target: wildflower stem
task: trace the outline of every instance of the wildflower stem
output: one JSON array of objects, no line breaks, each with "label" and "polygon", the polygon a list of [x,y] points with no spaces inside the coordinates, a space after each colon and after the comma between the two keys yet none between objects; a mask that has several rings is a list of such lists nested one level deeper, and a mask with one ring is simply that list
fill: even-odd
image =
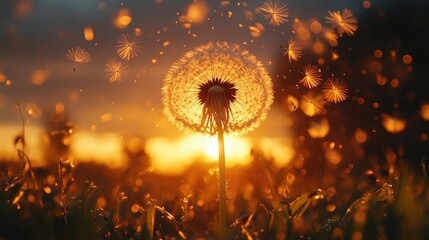
[{"label": "wildflower stem", "polygon": [[226,208],[227,197],[226,199],[226,171],[225,162],[224,139],[222,126],[221,124],[217,124],[218,128],[217,130],[218,134],[219,158],[219,235],[220,239],[225,239],[225,233],[227,224],[226,223],[227,219]]}]

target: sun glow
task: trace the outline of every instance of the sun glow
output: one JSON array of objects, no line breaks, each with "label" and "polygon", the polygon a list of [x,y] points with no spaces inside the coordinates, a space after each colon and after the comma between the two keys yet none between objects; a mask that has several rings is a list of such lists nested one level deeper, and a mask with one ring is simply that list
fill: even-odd
[{"label": "sun glow", "polygon": [[123,144],[119,134],[112,133],[106,134],[96,134],[84,131],[77,131],[71,138],[70,150],[73,157],[81,161],[92,161],[108,165],[109,167],[114,168],[123,167],[126,163],[126,158],[125,154],[123,150]]},{"label": "sun glow", "polygon": [[[198,160],[202,160],[208,162],[217,162],[218,154],[218,145],[216,137],[211,137],[196,135],[188,135],[174,140],[162,137],[151,138],[147,142],[146,147],[147,151],[151,157],[151,163],[155,171],[164,174],[172,175],[181,173],[187,169],[191,164]],[[238,165],[247,165],[250,161],[251,144],[249,139],[240,137],[227,137],[225,140],[225,147],[226,163],[227,167],[232,167]],[[165,151],[165,149],[169,149],[169,151]]]}]

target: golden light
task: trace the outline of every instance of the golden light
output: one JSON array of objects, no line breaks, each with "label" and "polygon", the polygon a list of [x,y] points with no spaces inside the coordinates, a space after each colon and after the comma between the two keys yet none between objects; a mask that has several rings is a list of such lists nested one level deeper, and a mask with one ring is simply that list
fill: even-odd
[{"label": "golden light", "polygon": [[296,111],[298,109],[299,105],[298,99],[295,97],[291,95],[288,95],[286,98],[286,100],[287,106],[290,111]]},{"label": "golden light", "polygon": [[379,75],[376,77],[376,81],[378,85],[382,86],[386,84],[387,82],[387,78],[384,77],[380,75]]},{"label": "golden light", "polygon": [[412,59],[411,55],[407,54],[405,54],[402,58],[403,63],[408,65],[412,63]]},{"label": "golden light", "polygon": [[310,117],[311,117],[325,113],[325,110],[324,105],[327,103],[322,95],[318,95],[311,92],[304,95],[303,96],[300,103],[300,108],[304,114]]},{"label": "golden light", "polygon": [[31,82],[35,85],[40,85],[44,84],[46,80],[47,80],[51,77],[52,73],[50,70],[40,69],[36,69],[32,74],[31,78]]},{"label": "golden light", "polygon": [[374,51],[374,56],[377,58],[381,58],[383,56],[383,52],[380,50],[378,49]]},{"label": "golden light", "polygon": [[306,41],[310,40],[311,36],[311,33],[310,32],[306,27],[302,26],[303,27],[299,27],[296,31],[297,37],[302,41]]},{"label": "golden light", "polygon": [[382,70],[383,66],[377,61],[372,61],[370,64],[370,68],[371,72],[375,74],[379,74]]},{"label": "golden light", "polygon": [[114,20],[113,21],[113,25],[118,28],[120,29],[124,29],[125,28],[132,22],[132,18],[130,10],[127,8],[123,8],[119,10]]},{"label": "golden light", "polygon": [[[26,124],[25,129],[25,154],[31,159],[31,163],[33,166],[42,166],[45,164],[44,159],[44,153],[43,151],[44,147],[42,144],[41,137],[45,130],[41,127],[35,126],[30,124]],[[16,151],[13,140],[22,130],[22,125],[16,125],[0,124],[0,159],[10,159],[10,157],[16,155]]]},{"label": "golden light", "polygon": [[381,117],[381,122],[384,128],[389,132],[395,134],[402,132],[406,127],[406,121],[402,119],[394,117],[391,116],[386,114],[382,114]]},{"label": "golden light", "polygon": [[258,145],[262,152],[262,153],[266,159],[270,159],[273,161],[273,165],[278,168],[284,167],[292,161],[296,153],[291,142],[287,139],[283,138],[271,138],[265,137],[260,140]]},{"label": "golden light", "polygon": [[[218,162],[218,153],[217,138],[198,135],[190,135],[175,139],[169,139],[162,137],[156,137],[148,140],[146,146],[147,150],[151,157],[151,163],[155,172],[168,175],[175,175],[183,173],[194,161],[203,160],[209,162]],[[225,154],[227,167],[230,167],[238,165],[246,165],[250,162],[251,158],[250,154],[251,150],[251,144],[249,139],[246,138],[229,136],[225,138]],[[169,149],[169,151],[165,151],[165,149]],[[170,166],[176,166],[173,168]]]},{"label": "golden light", "polygon": [[85,27],[84,30],[84,37],[86,41],[93,41],[94,37],[94,35],[93,31],[91,27]]},{"label": "golden light", "polygon": [[366,132],[365,132],[361,129],[359,128],[355,130],[355,134],[354,137],[357,142],[361,144],[365,142],[367,140],[367,136]]},{"label": "golden light", "polygon": [[425,103],[423,104],[422,105],[420,111],[420,115],[425,121],[429,121],[429,103]]},{"label": "golden light", "polygon": [[112,168],[117,168],[125,166],[127,164],[125,155],[123,149],[123,144],[120,135],[115,133],[97,134],[90,132],[80,130],[73,134],[70,139],[70,151],[72,156],[77,159],[81,161],[93,161],[102,164],[104,164]]},{"label": "golden light", "polygon": [[109,122],[113,117],[114,116],[110,113],[105,113],[100,116],[100,121],[104,123]]},{"label": "golden light", "polygon": [[190,23],[195,24],[202,24],[206,20],[209,10],[208,4],[204,1],[201,0],[193,2],[188,6],[186,14],[186,18]]},{"label": "golden light", "polygon": [[324,45],[319,41],[316,41],[313,45],[313,50],[316,54],[320,54],[323,53],[324,49]]},{"label": "golden light", "polygon": [[255,26],[249,26],[250,34],[250,35],[254,37],[258,37],[262,35],[262,34],[265,30],[264,26],[263,25],[259,23],[255,23]]},{"label": "golden light", "polygon": [[[251,147],[250,140],[243,138],[229,136],[229,137],[225,138],[225,153],[227,161],[227,166],[242,165],[247,165],[250,161],[250,157]],[[208,161],[217,162],[218,160],[218,140],[214,137],[206,138],[208,137],[202,137],[202,142],[204,145],[204,156],[208,157]]]},{"label": "golden light", "polygon": [[390,83],[390,84],[392,88],[396,88],[399,87],[399,80],[395,79],[392,79]]},{"label": "golden light", "polygon": [[136,27],[134,30],[134,35],[137,37],[139,37],[143,35],[143,30],[140,28]]},{"label": "golden light", "polygon": [[162,45],[164,47],[166,47],[170,45],[170,41],[166,40],[168,41],[164,41]]},{"label": "golden light", "polygon": [[310,29],[313,34],[320,34],[323,30],[323,28],[320,22],[316,20],[315,20],[310,23]]},{"label": "golden light", "polygon": [[26,110],[27,114],[32,117],[36,119],[39,119],[42,115],[42,111],[38,106],[37,104],[33,103],[29,103],[28,105],[27,103]]},{"label": "golden light", "polygon": [[55,113],[58,114],[63,114],[65,110],[64,104],[60,102],[58,103],[56,103],[55,106]]},{"label": "golden light", "polygon": [[312,121],[311,120],[310,125],[308,129],[307,130],[310,137],[315,138],[323,138],[329,133],[330,129],[329,123],[327,118],[323,118],[320,122]]},{"label": "golden light", "polygon": [[335,47],[336,46],[338,45],[338,36],[333,30],[328,28],[329,29],[324,29],[324,35],[325,37],[328,41],[330,45]]},{"label": "golden light", "polygon": [[0,83],[2,83],[6,81],[6,77],[1,71],[0,73]]},{"label": "golden light", "polygon": [[325,157],[330,163],[334,165],[338,165],[341,161],[342,160],[342,156],[340,152],[334,149],[330,149],[325,152]]}]

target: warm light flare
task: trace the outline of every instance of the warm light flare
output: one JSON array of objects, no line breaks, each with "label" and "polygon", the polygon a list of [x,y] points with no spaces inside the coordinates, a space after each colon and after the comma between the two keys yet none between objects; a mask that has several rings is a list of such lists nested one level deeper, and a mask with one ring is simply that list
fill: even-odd
[{"label": "warm light flare", "polygon": [[93,41],[94,37],[94,35],[93,31],[91,27],[85,27],[84,30],[84,37],[86,41]]},{"label": "warm light flare", "polygon": [[117,15],[113,21],[113,25],[117,28],[122,29],[126,28],[132,21],[131,13],[129,9],[127,8],[123,8],[119,10]]},{"label": "warm light flare", "polygon": [[262,153],[266,159],[269,159],[273,161],[273,165],[278,168],[284,167],[292,161],[296,154],[292,144],[288,139],[282,138],[272,138],[264,137],[259,142],[259,147],[262,151]]},{"label": "warm light flare", "polygon": [[[217,139],[214,137],[209,137],[198,135],[190,135],[173,140],[162,137],[151,138],[147,142],[147,150],[151,157],[151,163],[155,171],[163,174],[174,175],[183,173],[191,164],[198,160],[204,160],[210,162],[218,162],[218,147]],[[225,138],[225,144],[226,166],[231,167],[237,165],[247,165],[251,158],[250,159],[251,144],[249,139],[240,137],[231,137],[233,136]],[[169,149],[169,151],[165,151],[165,149]],[[176,166],[173,168],[170,166]]]},{"label": "warm light flare", "polygon": [[208,4],[204,1],[200,0],[201,1],[195,1],[190,4],[187,9],[186,18],[190,23],[195,24],[202,24],[206,20],[209,10]]},{"label": "warm light flare", "polygon": [[311,92],[302,96],[301,102],[300,103],[300,107],[304,114],[310,117],[312,117],[324,113],[325,111],[324,104],[325,106],[326,102],[322,95],[318,95]]},{"label": "warm light flare", "polygon": [[403,131],[406,127],[406,121],[402,119],[395,117],[393,117],[387,114],[382,114],[381,117],[381,121],[383,126],[386,130],[387,131],[394,134],[397,134]]},{"label": "warm light flare", "polygon": [[46,81],[47,80],[52,76],[52,72],[50,70],[44,69],[36,69],[32,74],[31,78],[31,82],[35,85],[43,85]]},{"label": "warm light flare", "polygon": [[308,134],[313,138],[323,138],[329,133],[330,129],[329,122],[327,118],[323,118],[320,122],[311,121],[310,125],[307,131],[308,131]]},{"label": "warm light flare", "polygon": [[425,103],[423,104],[422,105],[420,110],[420,114],[423,120],[424,119],[425,121],[429,121],[429,103]]},{"label": "warm light flare", "polygon": [[124,167],[127,163],[125,154],[123,150],[123,143],[119,134],[112,133],[106,134],[95,134],[90,132],[82,131],[78,131],[72,135],[70,141],[70,151],[73,157],[80,160],[87,161],[93,161],[102,164],[104,164],[112,168]]}]

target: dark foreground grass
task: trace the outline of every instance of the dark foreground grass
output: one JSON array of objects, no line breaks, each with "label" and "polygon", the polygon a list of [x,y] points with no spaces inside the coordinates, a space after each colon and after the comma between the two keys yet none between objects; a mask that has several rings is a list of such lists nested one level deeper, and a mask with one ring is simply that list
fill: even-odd
[{"label": "dark foreground grass", "polygon": [[[3,161],[0,168],[0,239],[215,239],[217,205],[217,177],[210,165],[199,161],[181,176],[163,176],[152,172],[146,157],[136,158],[126,169],[116,170],[92,163],[82,163],[75,166],[72,162],[62,162],[58,172],[58,165],[32,169],[22,154],[18,161]],[[422,161],[420,168],[410,169],[401,161],[395,171],[386,177],[376,177],[373,170],[344,174],[339,170],[312,175],[310,170],[304,177],[301,170],[290,167],[275,170],[269,159],[264,159],[255,150],[252,163],[246,167],[229,169],[228,204],[228,239],[423,239],[429,239],[429,198],[426,162]],[[324,178],[336,177],[336,181],[328,186]]]}]

